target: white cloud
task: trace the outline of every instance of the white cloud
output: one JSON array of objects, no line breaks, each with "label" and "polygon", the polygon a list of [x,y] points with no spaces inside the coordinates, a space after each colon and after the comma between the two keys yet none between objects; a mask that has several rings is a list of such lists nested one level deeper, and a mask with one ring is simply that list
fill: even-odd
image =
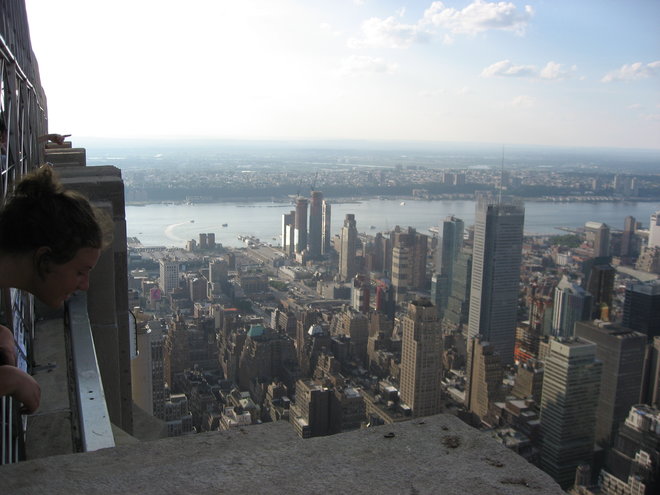
[{"label": "white cloud", "polygon": [[511,105],[516,107],[523,108],[529,108],[535,105],[536,99],[530,96],[526,95],[520,95],[511,100]]},{"label": "white cloud", "polygon": [[539,76],[543,79],[558,80],[565,79],[571,76],[578,69],[575,65],[568,69],[564,68],[561,64],[553,61],[549,61],[544,68],[540,70]]},{"label": "white cloud", "polygon": [[381,58],[364,56],[353,55],[343,60],[340,69],[336,72],[341,76],[351,76],[363,74],[393,74],[398,70],[398,66],[396,64],[387,62]]},{"label": "white cloud", "polygon": [[632,104],[627,107],[628,109],[633,110],[639,110],[643,108],[643,107],[641,104],[637,103],[636,104]]},{"label": "white cloud", "polygon": [[358,39],[354,38],[349,40],[348,45],[353,48],[358,48],[365,45],[372,46],[379,46],[391,48],[406,48],[416,41],[422,41],[428,37],[417,25],[401,23],[395,17],[391,16],[385,19],[374,17],[363,22],[362,27],[362,37]]},{"label": "white cloud", "polygon": [[521,12],[512,2],[485,2],[481,0],[475,0],[474,2],[461,10],[447,7],[440,1],[434,1],[424,14],[422,23],[431,25],[449,30],[452,34],[464,34],[473,35],[490,30],[499,30],[512,31],[518,34],[523,34],[533,14],[533,8],[527,4]]},{"label": "white cloud", "polygon": [[495,63],[483,69],[480,75],[487,78],[494,77],[520,77],[549,80],[562,80],[572,76],[577,71],[577,67],[574,65],[568,68],[557,62],[550,61],[540,70],[534,65],[514,65],[510,60],[506,59]]},{"label": "white cloud", "polygon": [[469,88],[468,86],[460,88],[456,91],[456,95],[459,96],[463,96],[467,95],[472,94],[475,92]]},{"label": "white cloud", "polygon": [[513,65],[510,60],[503,60],[494,64],[482,70],[481,77],[534,77],[537,73],[537,68],[532,65]]},{"label": "white cloud", "polygon": [[614,81],[632,81],[660,75],[660,60],[645,64],[638,62],[630,64],[625,64],[620,68],[610,72],[603,77],[601,81],[606,83]]},{"label": "white cloud", "polygon": [[398,9],[395,16],[384,18],[374,17],[364,21],[361,27],[361,37],[348,40],[349,47],[355,48],[366,46],[379,46],[395,48],[408,48],[413,42],[425,42],[434,34],[442,35],[444,44],[451,44],[457,34],[472,35],[491,30],[511,31],[521,35],[525,32],[526,27],[532,16],[533,10],[531,6],[525,6],[521,12],[512,2],[486,2],[482,0],[476,0],[462,10],[446,7],[439,1],[433,2],[420,19],[413,23],[409,24],[398,21],[407,13],[405,8]]}]

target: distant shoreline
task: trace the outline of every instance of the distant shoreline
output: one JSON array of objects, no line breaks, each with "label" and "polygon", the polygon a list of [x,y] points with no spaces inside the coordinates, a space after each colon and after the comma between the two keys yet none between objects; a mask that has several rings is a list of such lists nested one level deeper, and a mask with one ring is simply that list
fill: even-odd
[{"label": "distant shoreline", "polygon": [[[523,201],[528,202],[569,203],[612,203],[616,202],[627,203],[647,203],[660,202],[660,198],[620,198],[605,196],[558,196],[554,197],[528,198],[519,198]],[[254,202],[281,204],[294,204],[294,198],[272,198],[268,200],[260,196],[255,197],[245,197],[238,199],[179,201],[146,201],[142,202],[126,201],[126,206],[133,206],[140,207],[149,205],[166,204],[178,205],[189,204],[230,204]],[[397,196],[387,197],[379,195],[356,198],[324,198],[331,204],[342,204],[359,203],[376,199],[396,201],[411,201],[422,202],[445,201],[475,201],[474,195],[445,195],[428,198],[420,198],[409,196]]]}]

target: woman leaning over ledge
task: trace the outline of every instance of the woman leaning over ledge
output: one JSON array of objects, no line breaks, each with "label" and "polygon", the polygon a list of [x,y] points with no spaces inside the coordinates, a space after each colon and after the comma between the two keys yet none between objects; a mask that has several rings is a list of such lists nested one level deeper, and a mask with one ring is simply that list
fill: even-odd
[{"label": "woman leaning over ledge", "polygon": [[[58,308],[75,290],[87,290],[89,286],[89,274],[96,264],[107,238],[103,229],[94,210],[86,198],[72,191],[65,191],[55,177],[50,166],[44,166],[20,181],[0,212],[0,288],[12,287],[30,292],[51,308]],[[23,404],[23,412],[32,413],[39,407],[40,389],[36,381],[29,375],[16,367],[15,346],[12,333],[5,327],[0,327],[0,395],[12,395]]]}]

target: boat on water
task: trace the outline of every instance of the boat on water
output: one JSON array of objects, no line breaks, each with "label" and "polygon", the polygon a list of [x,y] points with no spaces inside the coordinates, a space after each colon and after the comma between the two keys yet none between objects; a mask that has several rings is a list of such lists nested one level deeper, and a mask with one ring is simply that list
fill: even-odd
[{"label": "boat on water", "polygon": [[229,225],[227,223],[223,223],[222,226],[222,227],[226,227]]},{"label": "boat on water", "polygon": [[403,200],[400,204],[400,206],[405,206],[406,204],[405,200],[404,202]]}]

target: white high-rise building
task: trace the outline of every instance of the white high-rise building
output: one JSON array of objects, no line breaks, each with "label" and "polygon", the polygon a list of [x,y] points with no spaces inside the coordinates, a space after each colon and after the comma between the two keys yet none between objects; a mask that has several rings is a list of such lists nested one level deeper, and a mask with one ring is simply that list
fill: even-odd
[{"label": "white high-rise building", "polygon": [[481,335],[483,339],[491,343],[500,356],[503,365],[513,364],[516,321],[517,316],[524,219],[524,207],[519,203],[504,203],[489,197],[481,197],[476,208],[468,332],[469,339]]},{"label": "white high-rise building", "polygon": [[648,247],[660,247],[660,211],[651,214],[650,219],[649,234]]},{"label": "white high-rise building", "polygon": [[163,293],[168,294],[178,287],[179,273],[179,260],[168,258],[159,259],[160,271],[160,285]]},{"label": "white high-rise building", "polygon": [[356,259],[357,249],[358,235],[355,218],[355,214],[346,214],[343,227],[341,231],[341,244],[340,249],[339,272],[341,279],[345,281],[353,278],[357,272],[357,263]]}]

